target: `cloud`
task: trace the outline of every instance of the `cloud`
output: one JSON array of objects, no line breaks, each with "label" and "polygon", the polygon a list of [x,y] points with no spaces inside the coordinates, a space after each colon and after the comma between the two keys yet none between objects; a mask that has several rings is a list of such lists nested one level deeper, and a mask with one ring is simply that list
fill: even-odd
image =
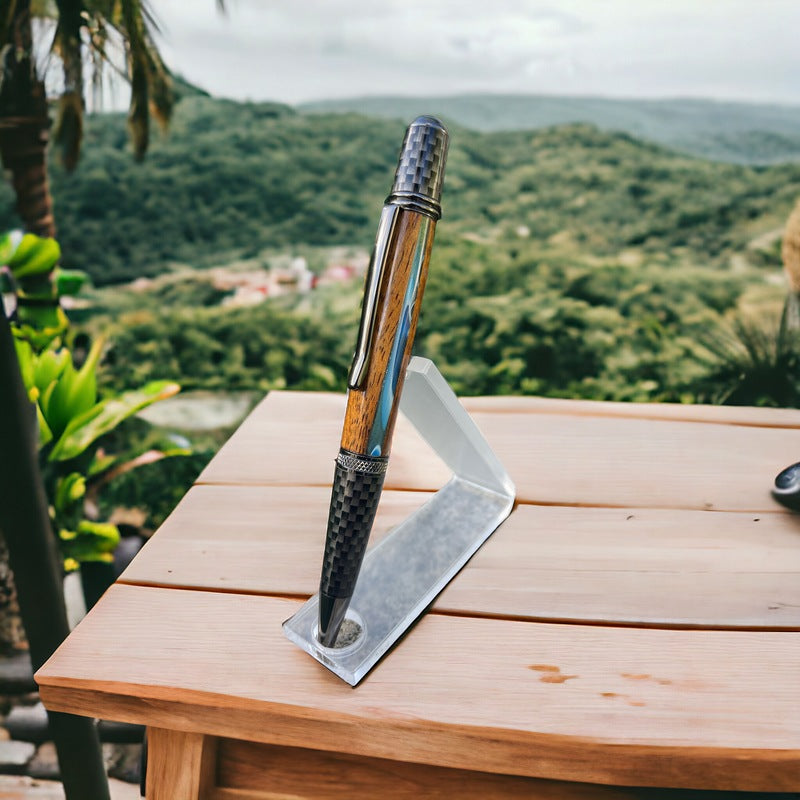
[{"label": "cloud", "polygon": [[476,91],[570,93],[653,96],[707,93],[718,96],[800,100],[800,83],[789,78],[797,72],[795,33],[800,27],[800,5],[793,0],[762,0],[748,3],[729,0],[682,0],[638,2],[631,0],[562,0],[557,4],[535,0],[380,0],[296,0],[290,4],[257,0],[230,0],[226,17],[216,14],[214,0],[160,0],[158,8],[164,27],[163,45],[168,64],[217,94],[295,102],[314,98],[368,94],[434,94]]}]

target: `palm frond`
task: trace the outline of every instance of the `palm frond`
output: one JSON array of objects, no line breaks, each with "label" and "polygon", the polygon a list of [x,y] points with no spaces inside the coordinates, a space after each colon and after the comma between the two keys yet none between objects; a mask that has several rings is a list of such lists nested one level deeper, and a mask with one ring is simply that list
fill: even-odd
[{"label": "palm frond", "polygon": [[144,24],[144,28],[151,33],[161,33],[161,26],[146,0],[138,0],[141,16]]},{"label": "palm frond", "polygon": [[54,134],[54,142],[59,147],[61,162],[67,171],[74,170],[79,160],[83,129],[83,100],[76,92],[65,92],[59,99]]},{"label": "palm frond", "polygon": [[83,128],[83,54],[82,29],[84,22],[82,0],[55,0],[58,11],[58,17],[53,46],[62,63],[64,78],[64,90],[59,102],[56,123],[55,138],[60,150],[62,163],[69,172],[77,166],[80,152]]},{"label": "palm frond", "polygon": [[[149,144],[149,122],[151,115],[164,128],[168,125],[174,103],[171,75],[160,54],[157,41],[160,25],[150,0],[6,0],[0,9],[0,49],[15,36],[12,27],[20,2],[35,15],[56,20],[52,52],[60,58],[64,71],[64,93],[59,103],[54,136],[61,148],[62,160],[68,169],[73,168],[78,160],[83,127],[84,95],[83,59],[86,54],[91,64],[91,84],[95,101],[101,100],[104,72],[109,68],[124,76],[132,86],[128,121],[135,157],[141,159]],[[124,63],[112,54],[118,38],[124,49]],[[215,0],[219,11],[224,14],[229,4],[224,0]]]},{"label": "palm frond", "polygon": [[163,62],[153,37],[155,22],[147,4],[144,0],[118,0],[121,12],[121,24],[127,45],[128,63],[131,81],[131,102],[128,119],[136,157],[142,159],[149,142],[149,117],[151,113],[163,126],[167,124],[171,113],[173,102],[169,72]]},{"label": "palm frond", "polygon": [[800,405],[800,331],[791,325],[791,317],[797,313],[797,297],[790,293],[780,317],[763,318],[737,317],[725,328],[710,333],[701,341],[709,355],[706,360],[707,375],[698,383],[696,395],[703,402],[765,406],[796,407]]},{"label": "palm frond", "polygon": [[146,68],[140,59],[131,59],[131,97],[128,114],[128,126],[133,146],[134,157],[138,160],[142,160],[147,150],[149,143],[149,94]]}]

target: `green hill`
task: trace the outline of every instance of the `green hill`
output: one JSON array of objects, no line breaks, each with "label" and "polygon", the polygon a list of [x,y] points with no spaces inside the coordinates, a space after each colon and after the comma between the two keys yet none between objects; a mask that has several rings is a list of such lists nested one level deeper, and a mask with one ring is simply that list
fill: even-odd
[{"label": "green hill", "polygon": [[327,100],[302,104],[298,109],[305,112],[355,112],[377,117],[408,119],[423,111],[479,131],[524,130],[574,123],[594,124],[603,130],[620,131],[702,157],[737,163],[763,164],[800,160],[800,106],[687,99],[661,100],[629,100],[593,97],[565,97],[542,95],[465,95],[444,97],[364,97],[340,100]]},{"label": "green hill", "polygon": [[[289,107],[263,103],[236,103],[187,92],[178,104],[168,137],[156,137],[144,164],[132,161],[122,114],[94,115],[88,121],[84,154],[76,173],[67,176],[56,164],[51,169],[51,183],[65,264],[87,270],[98,286],[161,273],[177,262],[199,267],[298,244],[371,246],[378,210],[389,188],[405,120],[370,118],[351,113],[298,114]],[[800,190],[800,163],[760,168],[699,160],[630,136],[580,123],[531,131],[479,132],[454,125],[443,203],[447,231],[499,244],[524,238],[577,254],[603,258],[631,248],[662,257],[677,257],[697,264],[726,265],[735,253],[756,257],[747,248],[748,241],[781,225]],[[0,229],[15,225],[10,187],[0,186]]]},{"label": "green hill", "polygon": [[[635,401],[723,401],[800,406],[798,358],[775,369],[763,362],[742,382],[742,341],[726,335],[728,322],[743,309],[762,319],[780,309],[784,296],[779,255],[781,228],[800,191],[800,163],[759,166],[704,160],[617,130],[597,119],[594,125],[574,122],[529,130],[477,131],[453,122],[443,205],[415,349],[433,359],[459,394],[532,394]],[[302,113],[281,104],[224,102],[184,86],[168,137],[156,137],[144,163],[136,164],[130,155],[123,115],[90,116],[82,162],[72,176],[53,164],[50,175],[65,266],[86,268],[98,288],[88,292],[88,307],[70,312],[77,329],[109,337],[101,374],[102,388],[127,389],[159,377],[177,380],[187,389],[262,392],[280,388],[344,391],[359,318],[360,280],[350,280],[249,305],[226,306],[231,289],[213,276],[234,273],[244,259],[252,271],[302,253],[316,270],[335,244],[367,250],[373,242],[380,207],[389,188],[405,123],[431,106],[413,103],[396,119],[349,113]],[[176,467],[169,459],[122,478],[106,504],[147,507],[155,525],[185,490],[221,437],[195,440],[198,456]],[[0,229],[15,225],[10,187],[0,183]],[[772,358],[776,337],[759,329],[753,341]],[[153,435],[137,419],[126,436],[147,443]],[[132,287],[123,283],[143,276],[162,276]],[[770,137],[791,136],[775,122]],[[761,153],[768,137],[753,134]],[[745,140],[730,126],[737,148]]]}]

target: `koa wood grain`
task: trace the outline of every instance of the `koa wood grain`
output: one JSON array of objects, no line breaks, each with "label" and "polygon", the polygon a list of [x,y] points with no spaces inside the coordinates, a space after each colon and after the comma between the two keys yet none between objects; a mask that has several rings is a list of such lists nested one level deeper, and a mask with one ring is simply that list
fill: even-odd
[{"label": "koa wood grain", "polygon": [[[380,408],[385,382],[396,371],[396,387],[391,394],[399,399],[419,317],[420,305],[416,300],[425,291],[433,235],[420,242],[422,228],[435,227],[433,220],[412,210],[396,209],[393,236],[386,253],[384,278],[378,292],[378,313],[376,317],[369,362],[363,386],[348,392],[341,447],[355,453],[370,454],[369,439],[376,420],[386,412],[386,417],[381,423],[382,451],[374,455],[388,456],[397,412],[397,404],[390,413]],[[413,303],[409,308],[404,300],[415,269],[420,270]],[[393,352],[399,330],[407,331],[405,344],[399,358]],[[424,249],[422,253],[417,252],[418,245]],[[397,364],[390,363],[393,357],[397,359]],[[408,319],[403,318],[410,311]]]}]

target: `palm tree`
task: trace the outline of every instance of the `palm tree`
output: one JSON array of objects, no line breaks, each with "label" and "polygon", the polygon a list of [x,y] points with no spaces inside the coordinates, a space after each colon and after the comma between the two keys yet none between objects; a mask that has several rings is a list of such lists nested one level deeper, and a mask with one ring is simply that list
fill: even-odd
[{"label": "palm tree", "polygon": [[[17,211],[26,230],[43,237],[55,237],[56,231],[47,174],[47,151],[50,129],[50,113],[44,84],[35,59],[43,50],[34,39],[33,17],[45,17],[53,23],[51,49],[58,57],[63,70],[63,90],[57,105],[54,137],[64,165],[69,171],[77,165],[82,137],[84,104],[84,62],[91,63],[95,85],[100,85],[106,65],[118,70],[130,81],[131,93],[128,121],[135,157],[141,160],[148,146],[150,116],[167,125],[173,103],[169,75],[153,39],[157,28],[146,0],[5,0],[0,7],[0,160],[10,173],[16,196]],[[97,735],[90,721],[62,715],[50,715],[50,725],[57,746],[67,798],[109,798]],[[10,389],[10,379],[1,388],[3,419],[15,430],[27,430],[27,397]],[[66,617],[60,634],[57,623],[37,626],[36,643],[31,636],[31,656],[37,668],[65,633]],[[0,584],[0,615],[15,604],[5,538],[0,531]],[[39,305],[57,306],[58,302],[51,270],[26,287],[29,300]],[[20,379],[4,313],[0,306],[2,342],[0,365],[19,385]],[[34,606],[28,580],[20,582],[20,596],[25,595],[28,609]],[[32,537],[14,537],[17,564],[27,553],[19,543]],[[121,46],[124,56],[122,67],[114,65],[111,56],[115,45]],[[20,436],[20,464],[29,455],[25,436]],[[38,512],[47,525],[47,510],[41,491]],[[0,623],[0,643],[4,632],[16,634],[16,629]],[[7,644],[17,645],[13,634]]]},{"label": "palm tree", "polygon": [[[55,137],[64,166],[71,171],[78,163],[83,127],[84,99],[84,61],[88,57],[93,69],[93,82],[100,84],[105,66],[119,69],[111,60],[114,40],[123,48],[124,60],[123,74],[132,85],[128,120],[135,158],[142,158],[148,146],[150,115],[166,125],[172,105],[169,75],[153,40],[156,26],[145,0],[8,0],[0,14],[0,159],[10,174],[16,196],[17,212],[26,230],[43,237],[55,237],[56,229],[47,173],[47,149],[50,131],[49,106],[43,79],[37,68],[36,55],[45,49],[34,41],[33,17],[48,19],[53,33],[50,49],[59,57],[63,72],[63,91],[56,106]],[[14,621],[15,595],[2,535],[0,535],[0,608],[7,613],[0,614],[0,649],[13,648],[19,641],[20,626]],[[58,303],[52,270],[29,281],[26,287],[27,302],[55,307]]]},{"label": "palm tree", "polygon": [[[51,21],[53,33],[51,48],[59,59],[63,70],[63,90],[57,105],[54,135],[64,166],[71,171],[78,162],[82,135],[84,106],[84,64],[88,61],[92,65],[93,83],[100,86],[106,66],[119,71],[130,82],[131,94],[128,120],[135,158],[142,159],[148,145],[150,116],[166,126],[172,107],[171,81],[154,40],[157,27],[146,0],[9,0],[0,25],[0,154],[4,167],[10,172],[17,199],[17,210],[26,230],[41,236],[55,236],[55,227],[46,169],[46,153],[49,136],[50,120],[44,84],[36,63],[36,54],[45,49],[34,42],[32,17],[40,17]],[[113,64],[112,55],[115,42],[124,50],[124,62],[121,66]]]}]

